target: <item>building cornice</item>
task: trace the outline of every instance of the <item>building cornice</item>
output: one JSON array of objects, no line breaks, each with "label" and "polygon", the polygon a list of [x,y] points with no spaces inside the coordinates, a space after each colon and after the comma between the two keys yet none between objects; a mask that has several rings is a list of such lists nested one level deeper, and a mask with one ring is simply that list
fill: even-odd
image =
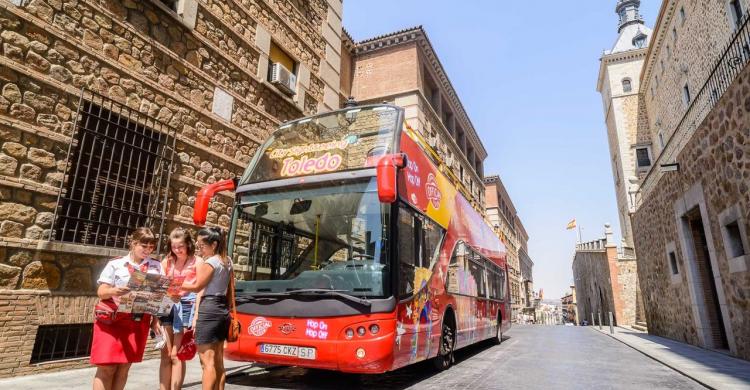
[{"label": "building cornice", "polygon": [[511,211],[514,216],[517,216],[517,211],[513,202],[502,180],[499,175],[492,175],[484,177],[484,181],[485,188],[491,185],[496,185],[498,195],[505,200]]},{"label": "building cornice", "polygon": [[676,0],[665,0],[662,3],[656,23],[653,29],[653,34],[646,55],[645,63],[641,72],[640,80],[640,84],[646,88],[640,89],[645,91],[648,87],[651,72],[656,58],[660,53],[665,36],[667,32],[667,28],[661,28],[664,26],[668,26],[672,19],[676,8]]},{"label": "building cornice", "polygon": [[635,49],[622,52],[603,54],[600,60],[600,68],[597,83],[597,91],[602,92],[602,84],[604,80],[604,76],[605,70],[608,65],[623,62],[630,62],[646,58],[648,48],[642,48],[640,49]]},{"label": "building cornice", "polygon": [[482,142],[479,138],[477,132],[455,90],[426,33],[421,25],[415,27],[402,30],[387,34],[374,37],[356,43],[354,51],[355,55],[362,55],[410,43],[417,43],[424,53],[426,58],[437,75],[442,88],[447,94],[448,99],[456,109],[456,117],[463,122],[463,126],[472,141],[471,142],[480,161],[486,160],[487,155],[487,151]]},{"label": "building cornice", "polygon": [[349,53],[354,53],[355,45],[354,40],[348,31],[343,27],[342,28],[342,42],[347,51],[351,52]]}]

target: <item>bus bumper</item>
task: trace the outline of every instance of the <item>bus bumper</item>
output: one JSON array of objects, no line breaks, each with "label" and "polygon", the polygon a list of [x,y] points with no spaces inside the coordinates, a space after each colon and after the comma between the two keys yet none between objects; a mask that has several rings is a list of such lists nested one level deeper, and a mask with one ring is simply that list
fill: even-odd
[{"label": "bus bumper", "polygon": [[[262,336],[256,336],[251,333],[249,327],[244,325],[249,322],[241,320],[243,332],[237,342],[227,343],[224,354],[227,359],[238,361],[251,361],[260,363],[331,370],[353,373],[380,373],[388,371],[393,367],[393,354],[395,331],[395,320],[383,321],[376,321],[382,330],[373,336],[369,331],[365,336],[354,335],[350,340],[344,337],[346,328],[349,328],[373,324],[372,319],[362,325],[358,323],[337,327],[339,320],[328,321],[332,326],[327,339],[306,337],[311,334],[305,330],[304,323],[296,324],[294,320],[285,319],[279,320],[269,319],[273,324],[284,321],[282,325]],[[315,359],[305,359],[294,356],[281,356],[261,352],[262,344],[272,344],[284,346],[315,348]],[[291,335],[282,335],[278,330],[287,324],[287,330],[294,329]]]}]

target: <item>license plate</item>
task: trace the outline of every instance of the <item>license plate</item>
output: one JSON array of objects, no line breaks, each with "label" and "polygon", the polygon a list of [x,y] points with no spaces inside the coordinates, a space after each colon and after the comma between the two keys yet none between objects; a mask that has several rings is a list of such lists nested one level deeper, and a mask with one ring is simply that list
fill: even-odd
[{"label": "license plate", "polygon": [[303,359],[314,360],[316,357],[316,348],[285,345],[273,344],[260,344],[260,353],[266,354],[295,357]]}]

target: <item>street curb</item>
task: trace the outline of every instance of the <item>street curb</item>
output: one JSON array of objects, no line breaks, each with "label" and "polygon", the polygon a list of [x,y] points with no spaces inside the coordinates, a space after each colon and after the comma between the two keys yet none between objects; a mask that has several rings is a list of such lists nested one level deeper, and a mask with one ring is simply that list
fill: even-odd
[{"label": "street curb", "polygon": [[608,333],[602,330],[595,329],[592,325],[593,330],[598,333],[603,334],[625,345],[649,358],[679,373],[684,376],[689,378],[693,380],[699,384],[709,389],[716,390],[716,388],[704,382],[698,378],[658,358]]}]

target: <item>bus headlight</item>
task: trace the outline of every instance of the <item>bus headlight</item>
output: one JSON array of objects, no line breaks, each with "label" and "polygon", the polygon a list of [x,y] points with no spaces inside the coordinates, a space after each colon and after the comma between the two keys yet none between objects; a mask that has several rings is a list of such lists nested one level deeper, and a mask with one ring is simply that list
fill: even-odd
[{"label": "bus headlight", "polygon": [[376,324],[371,324],[369,328],[371,334],[376,335],[379,331],[380,329],[378,325]]},{"label": "bus headlight", "polygon": [[357,333],[360,337],[365,336],[366,332],[366,329],[362,326],[361,326],[357,328]]},{"label": "bus headlight", "polygon": [[354,336],[354,332],[351,328],[347,328],[345,332],[345,337],[348,339],[352,339]]}]

